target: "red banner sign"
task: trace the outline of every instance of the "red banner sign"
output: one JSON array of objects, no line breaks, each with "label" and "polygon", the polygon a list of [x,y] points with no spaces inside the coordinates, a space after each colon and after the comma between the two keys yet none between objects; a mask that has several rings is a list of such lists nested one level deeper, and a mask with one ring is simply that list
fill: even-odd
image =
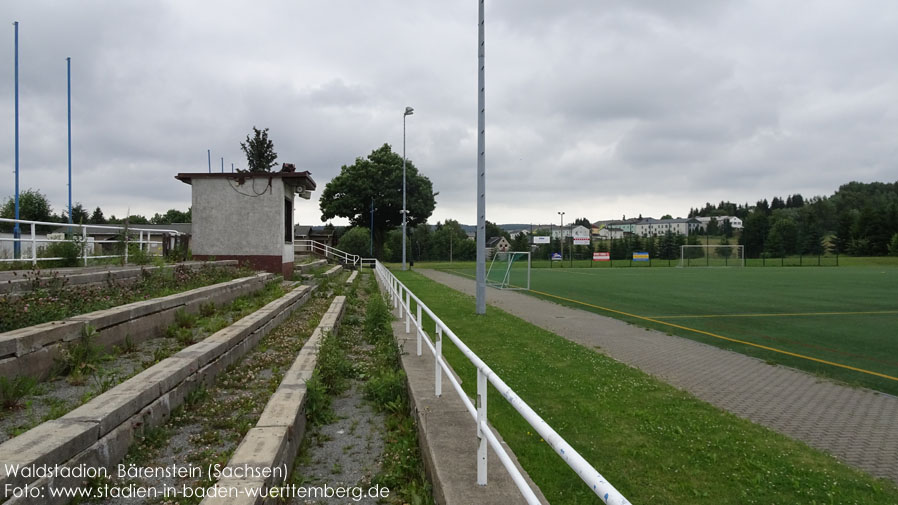
[{"label": "red banner sign", "polygon": [[594,252],[593,257],[593,261],[610,261],[610,253],[608,252]]}]

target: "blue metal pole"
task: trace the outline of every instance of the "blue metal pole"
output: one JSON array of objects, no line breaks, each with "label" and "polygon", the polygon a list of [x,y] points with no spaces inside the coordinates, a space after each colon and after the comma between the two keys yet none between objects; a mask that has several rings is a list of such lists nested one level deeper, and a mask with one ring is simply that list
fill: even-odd
[{"label": "blue metal pole", "polygon": [[211,150],[209,149],[207,149],[207,153],[208,169],[209,173],[211,173]]},{"label": "blue metal pole", "polygon": [[71,58],[67,56],[67,105],[68,127],[68,208],[69,224],[73,224],[72,207],[72,161],[71,138],[71,79],[70,62]]},{"label": "blue metal pole", "polygon": [[[15,204],[14,217],[17,221],[20,217],[19,200],[19,113],[18,96],[19,90],[18,81],[18,24],[17,20],[14,24],[15,39],[14,48],[14,111],[15,149]],[[17,240],[13,243],[14,248],[13,256],[16,260],[21,257],[21,242]],[[18,221],[15,222],[13,233],[14,239],[19,239],[21,235]]]}]

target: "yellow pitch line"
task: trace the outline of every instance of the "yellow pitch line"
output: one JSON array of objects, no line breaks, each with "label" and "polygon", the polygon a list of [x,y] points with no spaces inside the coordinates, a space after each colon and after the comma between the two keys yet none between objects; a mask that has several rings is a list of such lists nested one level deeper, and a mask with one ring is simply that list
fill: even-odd
[{"label": "yellow pitch line", "polygon": [[651,316],[652,318],[661,319],[707,318],[745,317],[782,317],[805,316],[842,315],[866,315],[889,314],[898,314],[898,310],[888,310],[886,311],[866,311],[844,312],[820,312],[798,313],[754,313],[732,314],[679,315],[667,315]]},{"label": "yellow pitch line", "polygon": [[758,348],[811,361],[867,374],[895,381],[898,381],[898,377],[894,377],[889,375],[824,360],[771,347],[719,335],[701,330],[688,327],[651,318],[628,313],[575,300],[530,289],[532,292],[549,297],[558,299],[634,318],[680,329],[728,341]]}]

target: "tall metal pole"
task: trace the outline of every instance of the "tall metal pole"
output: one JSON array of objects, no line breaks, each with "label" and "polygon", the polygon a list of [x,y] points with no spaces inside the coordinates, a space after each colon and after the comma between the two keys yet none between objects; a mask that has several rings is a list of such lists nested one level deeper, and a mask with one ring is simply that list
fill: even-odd
[{"label": "tall metal pole", "polygon": [[223,157],[221,157],[221,173],[224,173],[224,166]]},{"label": "tall metal pole", "polygon": [[373,259],[373,238],[374,216],[374,199],[372,196],[371,200],[370,213],[370,235],[369,254]]},{"label": "tall metal pole", "polygon": [[406,262],[406,221],[407,217],[406,202],[406,118],[408,114],[406,112],[403,116],[403,185],[402,226],[402,264],[401,268],[403,272],[407,269]]},{"label": "tall metal pole", "polygon": [[211,150],[209,149],[207,149],[207,154],[208,170],[210,174],[211,172]]},{"label": "tall metal pole", "polygon": [[403,208],[402,212],[403,216],[402,227],[402,270],[406,271],[406,229],[407,215],[408,211],[406,207],[406,117],[414,113],[414,108],[406,106],[403,116]]},{"label": "tall metal pole", "polygon": [[[14,132],[15,170],[15,202],[14,217],[17,221],[20,217],[19,200],[19,116],[18,93],[19,88],[18,83],[18,24],[17,20],[14,24],[15,41],[14,46]],[[13,231],[13,236],[15,240],[13,244],[13,257],[18,260],[21,256],[20,227],[16,220]]]},{"label": "tall metal pole", "polygon": [[563,230],[563,217],[565,213],[566,212],[559,211],[558,213],[560,216],[561,220],[560,231],[560,247],[561,263],[563,266],[563,247],[564,243]]},{"label": "tall metal pole", "polygon": [[479,0],[478,54],[478,151],[477,174],[477,228],[476,245],[477,249],[476,256],[476,313],[481,315],[486,313],[486,271],[485,264],[486,260],[485,215],[485,81],[484,0]]},{"label": "tall metal pole", "polygon": [[70,69],[71,65],[71,58],[67,56],[67,108],[68,130],[68,208],[69,224],[73,224],[72,207],[72,175],[71,170],[72,166],[71,133],[71,73]]},{"label": "tall metal pole", "polygon": [[234,170],[234,163],[231,163],[231,171],[233,174]]}]

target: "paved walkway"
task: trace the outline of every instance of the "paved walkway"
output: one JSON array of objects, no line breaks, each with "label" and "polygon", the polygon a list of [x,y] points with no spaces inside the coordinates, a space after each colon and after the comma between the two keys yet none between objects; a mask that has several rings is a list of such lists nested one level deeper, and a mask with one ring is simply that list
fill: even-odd
[{"label": "paved walkway", "polygon": [[[617,360],[640,369],[725,410],[807,443],[873,475],[898,482],[898,397],[860,388],[847,387],[791,368],[768,365],[761,360],[683,338],[641,328],[598,314],[566,307],[517,292],[488,289],[487,303],[589,348],[599,346],[603,352]],[[474,280],[431,270],[417,270],[421,274],[472,296],[475,289]]]}]

